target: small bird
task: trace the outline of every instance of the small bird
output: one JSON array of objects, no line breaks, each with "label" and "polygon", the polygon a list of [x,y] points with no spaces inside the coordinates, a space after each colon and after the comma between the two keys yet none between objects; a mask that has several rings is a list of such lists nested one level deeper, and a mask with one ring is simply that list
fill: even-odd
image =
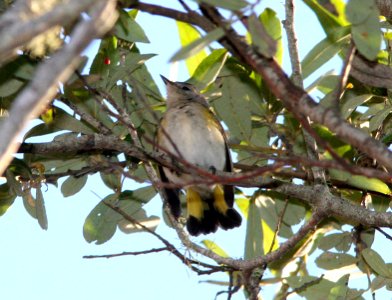
[{"label": "small bird", "polygon": [[[162,151],[166,151],[172,155],[180,158],[197,167],[207,169],[213,172],[217,170],[231,172],[233,167],[223,128],[210,109],[206,100],[191,84],[183,82],[173,82],[162,76],[167,89],[167,109],[160,123],[157,134],[157,146]],[[219,226],[225,230],[240,226],[242,219],[239,213],[233,208],[234,200],[234,186],[215,184],[191,184],[195,179],[191,174],[181,174],[168,168],[160,166],[159,171],[162,182],[170,182],[184,187],[186,194],[188,216],[186,226],[189,233],[195,236],[215,232]],[[164,195],[174,217],[179,218],[181,211],[179,194],[180,188],[163,188]]]}]

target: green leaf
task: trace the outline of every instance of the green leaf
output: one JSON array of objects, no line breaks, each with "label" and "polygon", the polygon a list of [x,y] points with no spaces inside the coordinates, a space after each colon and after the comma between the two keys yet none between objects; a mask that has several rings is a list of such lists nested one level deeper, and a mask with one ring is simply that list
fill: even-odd
[{"label": "green leaf", "polygon": [[77,194],[85,185],[87,181],[88,176],[86,175],[79,177],[69,176],[63,183],[61,187],[61,191],[63,195],[63,197],[68,197]]},{"label": "green leaf", "polygon": [[219,7],[233,11],[240,10],[248,6],[248,3],[244,0],[197,0],[198,3],[206,3],[210,5]]},{"label": "green leaf", "polygon": [[349,117],[352,112],[359,106],[370,100],[373,96],[372,94],[365,94],[361,95],[350,98],[346,101],[345,101],[340,110],[343,118],[345,119]]},{"label": "green leaf", "polygon": [[256,48],[259,53],[268,58],[272,58],[276,54],[277,48],[277,44],[275,40],[271,37],[265,28],[263,23],[253,14],[248,18],[248,26],[249,30],[252,40],[252,45]]},{"label": "green leaf", "polygon": [[[117,85],[118,80],[126,81],[133,73],[135,71],[141,66],[145,64],[146,61],[155,56],[155,54],[142,54],[131,52],[126,55],[123,63],[119,66],[114,65],[109,68],[109,72],[108,77],[103,83],[103,85],[106,89],[110,90]],[[117,102],[121,105],[121,97]]]},{"label": "green leaf", "polygon": [[276,52],[275,57],[279,64],[282,64],[283,56],[282,32],[282,25],[281,20],[277,17],[277,13],[273,10],[269,8],[266,8],[261,14],[259,17],[260,20],[264,26],[267,32],[272,38],[272,39],[276,41]]},{"label": "green leaf", "polygon": [[349,274],[345,274],[347,275],[344,275],[337,281],[336,286],[332,288],[329,295],[328,296],[328,300],[342,300],[347,299],[348,289],[349,291],[348,284],[350,275]]},{"label": "green leaf", "polygon": [[134,11],[127,12],[123,10],[120,10],[120,15],[114,27],[114,33],[117,37],[130,42],[136,42],[149,43],[148,39],[144,32],[143,28],[137,23],[132,15]]},{"label": "green leaf", "polygon": [[344,253],[341,253],[323,252],[315,261],[318,267],[328,270],[332,270],[340,268],[347,266],[352,265],[358,262],[358,258],[356,258],[348,254]]},{"label": "green leaf", "polygon": [[211,43],[219,39],[224,36],[224,31],[222,28],[218,27],[207,34],[203,37],[196,40],[184,47],[174,54],[170,60],[170,62],[172,62],[188,58],[189,57],[195,55],[201,51]]},{"label": "green leaf", "polygon": [[292,288],[300,288],[307,285],[307,288],[300,291],[299,295],[308,299],[326,299],[330,293],[331,289],[336,286],[336,283],[325,279],[318,280],[320,279],[318,277],[305,275],[303,276],[290,276],[284,279]]},{"label": "green leaf", "polygon": [[[201,34],[199,32],[196,28],[189,24],[184,22],[176,21],[176,23],[182,47],[185,47],[198,40],[201,38]],[[191,56],[186,59],[186,65],[188,69],[189,75],[193,76],[196,69],[203,60],[207,57],[207,53],[203,50],[202,50],[197,53]]]},{"label": "green leaf", "polygon": [[[295,200],[290,200],[287,205],[286,211],[283,219],[286,224],[290,225],[294,225],[298,224],[303,221],[304,217],[305,217],[306,211],[305,207],[299,202],[293,201]],[[282,200],[282,210],[284,205]]]},{"label": "green leaf", "polygon": [[120,194],[119,200],[121,201],[120,203],[120,207],[126,212],[131,213],[131,211],[128,211],[128,203],[131,205],[130,202],[126,202],[127,201],[131,201],[139,203],[141,205],[147,203],[155,196],[157,192],[156,191],[153,187],[149,186],[145,187],[143,187],[132,191],[128,190],[124,191]]},{"label": "green leaf", "polygon": [[218,49],[212,51],[210,55],[203,59],[201,63],[196,66],[198,67],[194,71],[192,76],[188,82],[194,85],[200,89],[203,89],[215,81],[226,61],[229,55],[226,49]]},{"label": "green leaf", "polygon": [[26,83],[18,79],[14,79],[10,78],[5,84],[1,84],[0,87],[0,97],[7,97],[12,95],[19,91],[24,85]]},{"label": "green leaf", "polygon": [[202,242],[206,248],[212,251],[218,255],[222,257],[229,257],[229,255],[219,246],[214,242],[206,239],[202,241]]},{"label": "green leaf", "polygon": [[365,190],[378,192],[386,195],[390,195],[391,191],[387,184],[378,179],[374,178],[370,178],[363,176],[357,175],[353,175],[347,172],[342,171],[333,169],[330,169],[329,172],[331,178],[337,180],[344,182],[352,186],[360,188],[361,190]]},{"label": "green leaf", "polygon": [[388,286],[392,286],[392,279],[386,278],[382,276],[376,276],[371,283],[371,287],[370,285],[372,291],[375,291],[382,288],[387,285]]},{"label": "green leaf", "polygon": [[11,190],[8,184],[1,184],[0,187],[0,216],[2,216],[8,209],[13,203],[16,198],[16,196]]},{"label": "green leaf", "polygon": [[[90,74],[99,74],[103,77],[107,76],[108,69],[112,65],[117,65],[120,59],[119,55],[119,51],[117,51],[117,44],[118,40],[114,35],[101,39],[101,43],[97,54],[93,60],[90,70]],[[111,61],[110,65],[104,63],[107,58]]]},{"label": "green leaf", "polygon": [[37,62],[33,61],[29,56],[25,55],[18,55],[14,60],[4,65],[0,69],[0,97],[7,97],[12,95],[18,92],[24,85],[28,81],[33,78],[35,69]]},{"label": "green leaf", "polygon": [[321,238],[318,244],[319,248],[325,251],[330,249],[335,248],[339,251],[347,252],[350,248],[352,243],[352,238],[350,233],[346,232],[341,232],[343,233],[336,233],[330,234]]},{"label": "green leaf", "polygon": [[263,241],[263,233],[261,220],[260,209],[259,209],[255,199],[252,199],[248,207],[247,216],[247,223],[245,243],[245,250],[244,259],[250,259],[264,254]]},{"label": "green leaf", "polygon": [[375,251],[370,248],[365,248],[367,249],[362,250],[361,254],[364,259],[373,271],[382,276],[389,279],[392,279],[392,269],[388,266],[385,263],[382,257]]},{"label": "green leaf", "polygon": [[365,57],[370,60],[376,59],[379,52],[382,39],[380,27],[379,12],[374,0],[350,0],[346,7],[346,14],[348,21],[352,22],[351,30],[353,39],[358,50]]},{"label": "green leaf", "polygon": [[44,201],[43,195],[41,190],[39,186],[37,189],[36,187],[36,213],[37,219],[39,224],[42,229],[47,230],[48,228],[48,223],[46,211]]},{"label": "green leaf", "polygon": [[380,111],[385,109],[385,104],[383,103],[378,103],[370,105],[369,106],[369,107],[365,113],[360,117],[360,120],[363,121],[375,115]]},{"label": "green leaf", "polygon": [[390,106],[386,106],[385,109],[382,110],[378,112],[370,119],[369,124],[369,129],[370,131],[374,131],[378,129],[383,123],[388,116],[389,116],[392,111],[392,107]]},{"label": "green leaf", "polygon": [[[134,191],[130,191],[128,190],[121,193],[119,197],[119,202],[118,204],[121,210],[141,224],[153,231],[155,230],[159,223],[160,219],[156,216],[147,216],[146,211],[141,207],[146,203],[147,203],[156,195],[156,191],[152,186],[140,188]],[[119,229],[128,234],[137,232],[144,231],[144,229],[138,225],[132,223],[127,220],[122,218],[118,223]]]},{"label": "green leaf", "polygon": [[106,205],[103,201],[114,202],[118,199],[118,195],[112,194],[106,197],[101,201],[98,204],[90,213],[87,217],[84,224],[83,229],[83,234],[86,241],[90,243],[95,241],[96,244],[101,244],[109,240],[114,234],[116,230],[117,222],[123,217]]},{"label": "green leaf", "polygon": [[310,93],[315,89],[317,89],[325,95],[329,93],[334,90],[339,82],[340,78],[339,76],[335,75],[333,75],[333,71],[329,72],[328,72],[320,77],[319,77],[311,84],[307,87],[306,92]]},{"label": "green leaf", "polygon": [[62,108],[56,107],[53,122],[46,124],[47,123],[40,124],[34,127],[25,134],[24,139],[25,140],[30,137],[37,136],[45,135],[46,134],[50,134],[57,131],[64,130],[68,130],[77,133],[91,134],[96,132],[80,120],[78,120],[74,117],[65,112]]},{"label": "green leaf", "polygon": [[105,184],[105,185],[111,189],[115,192],[121,190],[122,183],[121,182],[122,176],[120,172],[105,173],[101,172],[100,171],[100,175],[102,180]]},{"label": "green leaf", "polygon": [[37,219],[36,209],[36,205],[35,200],[32,195],[31,192],[31,188],[28,188],[23,191],[22,200],[23,198],[23,204],[26,210],[29,214],[29,215],[35,219]]},{"label": "green leaf", "polygon": [[249,141],[252,133],[251,112],[250,108],[251,98],[258,96],[252,87],[241,81],[241,79],[236,76],[229,76],[222,78],[221,86],[222,96],[213,102],[214,107],[217,113],[223,120],[230,130],[230,133],[242,141]]},{"label": "green leaf", "polygon": [[302,74],[304,78],[306,78],[321,67],[342,50],[342,47],[350,42],[350,37],[349,33],[347,29],[343,30],[342,29],[340,34],[336,34],[333,39],[331,38],[326,38],[321,41],[315,46],[312,49],[305,57],[302,61]]},{"label": "green leaf", "polygon": [[314,0],[304,0],[305,4],[307,4],[315,13],[319,21],[328,37],[333,37],[339,29],[344,26],[348,25],[343,18],[340,18],[336,16],[323,7],[318,1]]}]

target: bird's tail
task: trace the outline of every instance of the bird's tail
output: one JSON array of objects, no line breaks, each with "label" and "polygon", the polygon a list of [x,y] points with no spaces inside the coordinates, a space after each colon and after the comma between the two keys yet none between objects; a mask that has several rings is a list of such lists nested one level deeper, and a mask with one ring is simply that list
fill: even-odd
[{"label": "bird's tail", "polygon": [[219,226],[225,230],[240,226],[242,219],[239,213],[230,205],[230,201],[226,201],[222,186],[217,185],[210,197],[207,198],[201,197],[197,190],[191,187],[187,189],[187,208],[188,212],[187,229],[190,234],[196,236],[201,233],[204,234],[215,232]]}]

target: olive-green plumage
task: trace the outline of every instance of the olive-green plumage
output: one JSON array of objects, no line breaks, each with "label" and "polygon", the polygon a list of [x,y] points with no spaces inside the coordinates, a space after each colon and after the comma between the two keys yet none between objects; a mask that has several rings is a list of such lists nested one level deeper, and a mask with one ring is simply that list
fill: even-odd
[{"label": "olive-green plumage", "polygon": [[[162,151],[167,151],[175,157],[179,157],[196,166],[211,170],[232,171],[232,164],[223,129],[221,125],[209,108],[207,102],[201,94],[190,84],[178,82],[172,82],[162,76],[167,88],[167,109],[161,121],[157,136],[158,148]],[[164,167],[158,167],[162,182],[170,182],[184,187],[186,193],[188,217],[187,222],[187,229],[191,235],[207,234],[216,231],[219,226],[226,230],[239,226],[241,222],[241,217],[233,207],[234,199],[234,191],[233,186],[223,186],[219,184],[208,185],[204,184],[192,184],[194,180],[191,174],[180,174]],[[164,188],[164,194],[173,214],[177,219],[180,215],[179,188]]]}]

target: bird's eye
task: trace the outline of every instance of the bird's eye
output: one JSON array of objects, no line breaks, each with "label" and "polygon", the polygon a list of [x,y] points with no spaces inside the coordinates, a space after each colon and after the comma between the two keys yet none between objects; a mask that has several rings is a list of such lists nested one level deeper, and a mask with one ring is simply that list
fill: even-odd
[{"label": "bird's eye", "polygon": [[181,89],[185,91],[190,91],[191,89],[187,86],[182,86]]}]

